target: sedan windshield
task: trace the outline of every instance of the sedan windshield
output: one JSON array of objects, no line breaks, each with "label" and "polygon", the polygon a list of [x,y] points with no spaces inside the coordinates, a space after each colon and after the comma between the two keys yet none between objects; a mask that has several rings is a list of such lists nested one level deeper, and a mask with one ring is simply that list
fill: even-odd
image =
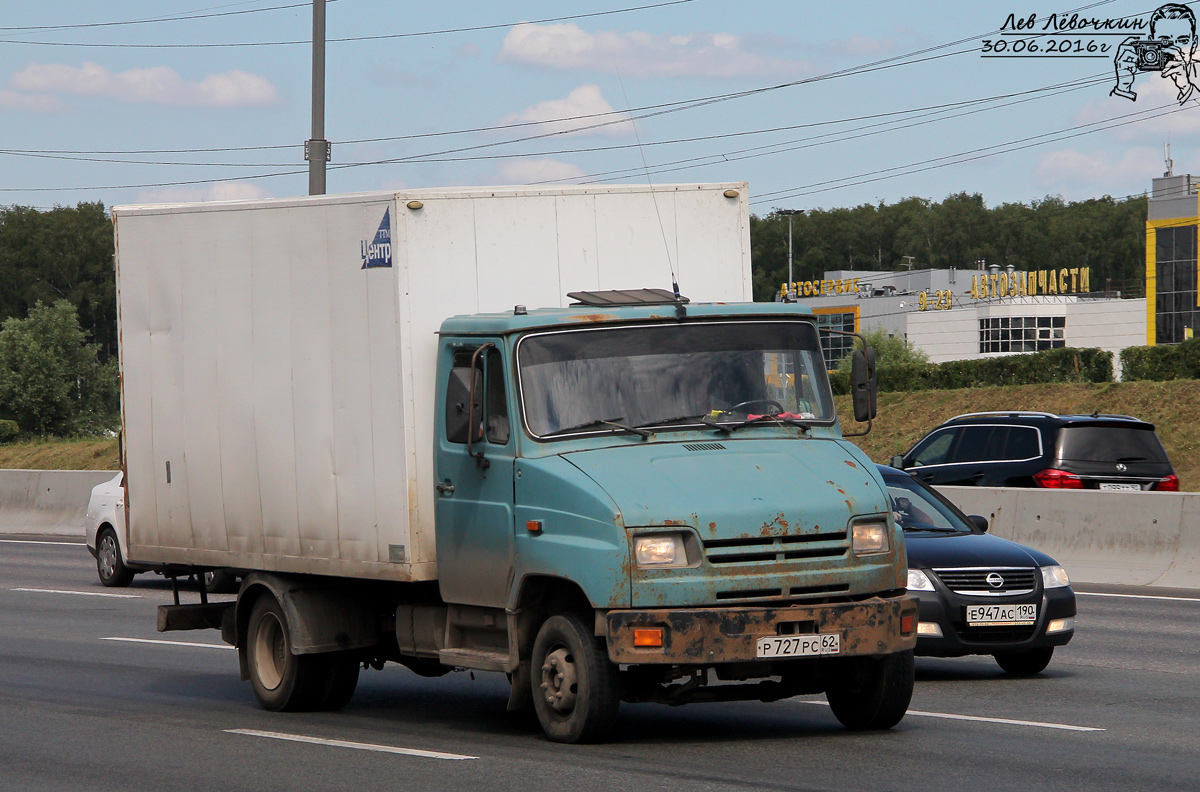
[{"label": "sedan windshield", "polygon": [[531,434],[540,437],[595,432],[625,432],[630,427],[654,427],[656,432],[670,426],[738,422],[757,416],[778,416],[781,421],[826,422],[834,420],[831,396],[815,329],[811,323],[800,321],[690,323],[552,332],[528,336],[519,343],[517,355],[524,418]]},{"label": "sedan windshield", "polygon": [[953,508],[938,495],[909,476],[886,476],[885,481],[892,504],[894,519],[905,532],[971,533],[975,532]]}]

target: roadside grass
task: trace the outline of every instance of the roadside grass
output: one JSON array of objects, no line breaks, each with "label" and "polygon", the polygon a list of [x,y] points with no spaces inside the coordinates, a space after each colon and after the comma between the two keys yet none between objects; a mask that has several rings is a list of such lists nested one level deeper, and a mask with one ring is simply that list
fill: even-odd
[{"label": "roadside grass", "polygon": [[0,444],[0,469],[77,470],[116,470],[120,468],[117,438],[93,438],[35,440]]},{"label": "roadside grass", "polygon": [[[1130,415],[1154,423],[1185,491],[1200,491],[1200,380],[1181,380],[1172,382],[1086,383],[1051,384],[885,393],[879,395],[879,415],[870,434],[853,440],[875,461],[886,463],[893,454],[901,454],[933,427],[960,413],[999,410],[1033,410],[1057,413],[1110,413]],[[118,470],[119,464],[117,439],[86,438],[82,439],[57,439],[0,444],[0,468]],[[836,397],[837,408],[847,432],[862,428],[848,417],[852,414],[849,396]]]},{"label": "roadside grass", "polygon": [[[886,463],[892,455],[903,453],[930,430],[951,417],[967,412],[1027,410],[1066,414],[1089,414],[1093,412],[1128,415],[1154,423],[1180,480],[1182,490],[1200,491],[1200,380],[1179,380],[1170,382],[1072,383],[886,393],[879,394],[879,412],[870,434],[853,440],[874,461]],[[845,431],[859,431],[863,425],[853,423],[850,396],[835,398]]]}]

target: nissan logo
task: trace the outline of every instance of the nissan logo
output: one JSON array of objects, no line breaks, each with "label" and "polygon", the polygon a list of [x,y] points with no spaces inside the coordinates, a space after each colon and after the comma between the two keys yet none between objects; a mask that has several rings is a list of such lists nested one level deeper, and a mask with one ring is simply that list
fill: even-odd
[{"label": "nissan logo", "polygon": [[1004,584],[1004,578],[995,572],[987,574],[986,581],[992,588],[1001,588]]},{"label": "nissan logo", "polygon": [[1121,472],[1125,472],[1128,470],[1127,466],[1123,463],[1117,463],[1116,466],[1117,471]]}]

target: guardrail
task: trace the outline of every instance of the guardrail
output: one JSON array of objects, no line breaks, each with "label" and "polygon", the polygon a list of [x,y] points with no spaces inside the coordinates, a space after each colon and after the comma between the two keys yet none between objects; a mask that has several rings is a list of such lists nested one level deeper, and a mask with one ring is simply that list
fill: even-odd
[{"label": "guardrail", "polygon": [[939,491],[968,514],[979,514],[989,519],[991,533],[1043,551],[1066,567],[1073,581],[1079,582],[1200,588],[1200,493],[1115,492],[973,487],[938,487]]},{"label": "guardrail", "polygon": [[92,488],[98,484],[110,480],[116,475],[116,471],[29,470],[0,470],[0,533],[32,533],[62,535],[83,535],[85,515]]}]

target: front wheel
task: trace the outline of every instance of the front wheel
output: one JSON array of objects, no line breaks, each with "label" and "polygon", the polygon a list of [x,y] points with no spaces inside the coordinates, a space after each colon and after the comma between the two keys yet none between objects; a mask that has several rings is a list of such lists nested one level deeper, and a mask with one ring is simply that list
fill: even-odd
[{"label": "front wheel", "polygon": [[1038,674],[1046,668],[1051,660],[1054,649],[1050,648],[1028,650],[995,654],[994,657],[999,666],[1006,672],[1013,675],[1029,676]]},{"label": "front wheel", "polygon": [[543,623],[534,642],[530,680],[533,703],[544,732],[551,741],[570,743],[599,741],[608,736],[615,726],[620,702],[619,670],[609,660],[602,644],[579,616],[572,614],[552,616]]},{"label": "front wheel", "polygon": [[892,728],[904,717],[912,696],[915,674],[913,649],[879,658],[866,657],[846,659],[840,673],[830,684],[826,693],[832,712],[845,727],[854,730],[880,730]]},{"label": "front wheel", "polygon": [[119,544],[115,532],[110,528],[104,528],[97,538],[97,569],[100,582],[107,587],[126,587],[132,582],[135,573],[126,566],[122,558]]}]

